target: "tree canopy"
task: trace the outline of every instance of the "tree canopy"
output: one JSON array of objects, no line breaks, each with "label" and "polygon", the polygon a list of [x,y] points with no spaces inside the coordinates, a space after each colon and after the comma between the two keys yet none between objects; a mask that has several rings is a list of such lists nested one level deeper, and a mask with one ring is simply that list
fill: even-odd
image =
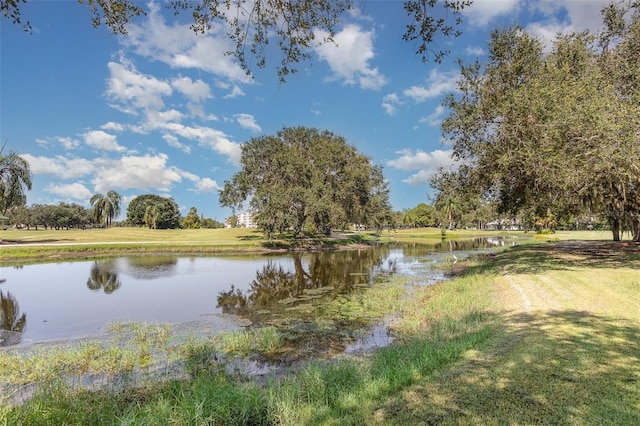
[{"label": "tree canopy", "polygon": [[127,211],[127,222],[132,225],[139,226],[147,226],[154,229],[158,228],[163,229],[175,229],[179,227],[180,223],[180,218],[179,207],[171,197],[163,197],[153,194],[146,194],[135,197],[129,204]]},{"label": "tree canopy", "polygon": [[246,200],[250,211],[254,212],[253,220],[259,228],[268,235],[290,231],[295,235],[307,230],[328,234],[332,228],[345,228],[353,224],[379,228],[388,223],[391,217],[391,210],[388,198],[389,191],[380,166],[372,165],[369,158],[361,154],[342,137],[331,132],[302,127],[289,128],[285,127],[275,135],[253,138],[242,145],[241,164],[242,170],[235,174],[230,181],[226,181],[220,193],[219,203],[223,206],[242,209]]},{"label": "tree canopy", "polygon": [[458,95],[450,95],[445,102],[451,113],[443,123],[444,135],[452,141],[454,156],[463,166],[457,172],[461,188],[472,189],[489,201],[497,201],[500,211],[546,217],[552,212],[555,216],[564,216],[586,210],[607,217],[615,240],[619,240],[621,227],[633,229],[633,239],[640,242],[640,5],[632,5],[625,9],[618,5],[610,5],[602,10],[607,29],[597,36],[586,32],[558,36],[550,52],[546,53],[542,43],[519,27],[493,31],[489,45],[488,63],[462,64]]},{"label": "tree canopy", "polygon": [[[197,33],[206,33],[223,29],[234,45],[234,50],[226,53],[233,55],[241,67],[249,73],[252,64],[263,69],[267,61],[268,45],[276,45],[281,53],[281,60],[277,72],[282,81],[289,74],[297,71],[295,64],[310,60],[310,48],[319,43],[331,43],[336,33],[336,29],[345,16],[363,2],[353,0],[169,0],[165,6],[175,14],[190,14],[193,18],[192,29]],[[460,36],[461,11],[471,4],[471,0],[405,0],[402,4],[410,20],[401,38],[415,46],[415,53],[425,61],[431,59],[438,62],[449,52],[437,46],[436,40],[440,37]],[[89,7],[92,14],[92,23],[94,27],[104,24],[115,34],[127,34],[126,25],[137,17],[147,14],[146,3],[134,0],[77,0]],[[4,17],[22,26],[27,31],[31,30],[31,23],[22,21],[20,5],[27,0],[0,0],[0,8]]]}]

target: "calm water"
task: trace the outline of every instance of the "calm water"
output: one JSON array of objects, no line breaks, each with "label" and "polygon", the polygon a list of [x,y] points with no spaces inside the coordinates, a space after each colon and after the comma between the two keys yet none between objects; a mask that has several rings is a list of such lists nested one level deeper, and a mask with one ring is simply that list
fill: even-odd
[{"label": "calm water", "polygon": [[311,298],[323,297],[329,298],[355,291],[362,286],[372,285],[379,275],[399,273],[415,275],[420,283],[429,284],[443,277],[430,270],[433,264],[445,258],[449,261],[475,251],[505,244],[500,239],[477,239],[463,242],[445,242],[434,245],[409,244],[379,247],[350,251],[244,257],[240,256],[212,257],[132,256],[90,261],[52,263],[0,268],[0,346],[12,346],[37,342],[67,339],[104,332],[107,324],[114,321],[131,321],[173,323],[184,323],[206,319],[210,321],[212,331],[237,328],[242,325],[241,317],[249,317],[254,321],[284,316]]}]

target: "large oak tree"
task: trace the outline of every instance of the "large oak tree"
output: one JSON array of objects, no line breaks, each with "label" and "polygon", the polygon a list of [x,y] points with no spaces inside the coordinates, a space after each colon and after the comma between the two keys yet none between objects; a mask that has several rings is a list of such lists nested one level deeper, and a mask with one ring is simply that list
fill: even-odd
[{"label": "large oak tree", "polygon": [[242,208],[247,200],[249,209],[254,212],[254,221],[260,229],[268,235],[290,231],[296,236],[306,229],[327,234],[334,228],[345,228],[352,224],[360,224],[378,229],[390,222],[391,210],[388,198],[388,187],[380,167],[371,164],[371,159],[361,154],[342,137],[331,132],[302,127],[284,128],[275,135],[253,138],[242,145],[241,163],[242,169],[226,182],[220,193],[220,205],[237,209]]}]

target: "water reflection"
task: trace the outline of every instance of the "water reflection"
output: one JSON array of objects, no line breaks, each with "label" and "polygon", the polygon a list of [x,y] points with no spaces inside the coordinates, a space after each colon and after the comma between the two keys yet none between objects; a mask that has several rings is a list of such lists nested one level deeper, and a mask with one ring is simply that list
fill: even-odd
[{"label": "water reflection", "polygon": [[27,318],[25,313],[20,314],[20,307],[15,297],[8,292],[6,294],[0,289],[0,346],[7,346],[19,344],[22,338],[22,334],[26,328]]},{"label": "water reflection", "polygon": [[150,255],[146,256],[131,256],[126,258],[126,265],[123,266],[123,272],[135,279],[151,280],[161,278],[165,278],[173,276],[176,274],[178,259],[176,256],[168,256],[164,255],[160,256],[154,255]]},{"label": "water reflection", "polygon": [[[3,326],[16,331],[3,331],[18,337],[20,344],[67,338],[102,332],[105,324],[114,321],[167,322],[178,324],[207,321],[203,329],[213,332],[247,325],[247,320],[257,325],[272,325],[286,330],[286,339],[299,342],[304,348],[341,346],[335,342],[335,336],[346,336],[345,330],[367,324],[354,324],[352,320],[326,308],[329,301],[359,291],[360,287],[371,286],[380,278],[395,273],[413,275],[412,282],[429,285],[444,277],[433,265],[449,262],[451,257],[462,258],[464,249],[470,255],[477,249],[503,244],[502,240],[478,239],[471,241],[445,241],[430,245],[418,243],[386,245],[359,250],[310,253],[217,257],[134,256],[86,261],[27,265],[23,268],[3,269],[2,277],[8,279],[3,285]],[[29,313],[29,331],[22,331],[27,317],[19,312],[15,299],[19,300],[22,308]]]},{"label": "water reflection", "polygon": [[95,291],[103,290],[105,294],[110,294],[121,287],[121,282],[118,277],[118,275],[114,270],[114,263],[111,259],[110,261],[95,261],[91,268],[89,277],[86,284],[89,289]]},{"label": "water reflection", "polygon": [[[323,252],[308,254],[293,254],[293,271],[286,270],[282,265],[269,261],[257,272],[248,289],[244,292],[232,286],[230,290],[220,292],[217,299],[218,306],[224,313],[245,315],[259,311],[270,310],[281,307],[283,301],[304,302],[311,299],[310,290],[322,290],[314,294],[318,296],[324,293],[339,294],[349,293],[356,285],[369,284],[372,277],[384,270],[390,273],[394,263],[384,264],[384,259],[388,257],[390,247],[382,246],[376,248],[343,252]],[[305,259],[308,266],[305,270]]]}]

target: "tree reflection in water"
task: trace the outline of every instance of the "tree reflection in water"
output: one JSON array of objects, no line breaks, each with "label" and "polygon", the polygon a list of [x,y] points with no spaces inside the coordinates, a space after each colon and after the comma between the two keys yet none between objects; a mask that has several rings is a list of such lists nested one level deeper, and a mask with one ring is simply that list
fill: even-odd
[{"label": "tree reflection in water", "polygon": [[[257,271],[256,276],[246,294],[232,286],[230,290],[220,292],[217,299],[218,307],[222,309],[224,313],[245,315],[277,307],[279,302],[288,299],[300,298],[304,295],[305,291],[323,288],[329,290],[333,295],[349,293],[358,285],[367,285],[383,268],[383,262],[389,253],[389,247],[382,247],[359,250],[335,252],[323,252],[307,254],[296,253],[293,258],[294,272],[286,271],[281,265],[270,261],[261,270]],[[303,257],[308,257],[308,269],[304,267]]]},{"label": "tree reflection in water", "polygon": [[17,300],[8,291],[5,295],[0,289],[0,346],[10,346],[20,343],[24,331],[26,327],[27,320],[26,313],[20,314],[20,309]]},{"label": "tree reflection in water", "polygon": [[97,291],[101,289],[107,294],[110,294],[121,287],[121,282],[113,266],[113,261],[95,261],[90,271],[90,275],[87,281],[87,286],[90,290]]},{"label": "tree reflection in water", "polygon": [[126,258],[126,266],[123,268],[122,272],[134,278],[139,280],[143,279],[147,280],[151,280],[170,277],[175,275],[178,262],[177,256],[157,255],[140,255],[138,256],[130,256]]}]

